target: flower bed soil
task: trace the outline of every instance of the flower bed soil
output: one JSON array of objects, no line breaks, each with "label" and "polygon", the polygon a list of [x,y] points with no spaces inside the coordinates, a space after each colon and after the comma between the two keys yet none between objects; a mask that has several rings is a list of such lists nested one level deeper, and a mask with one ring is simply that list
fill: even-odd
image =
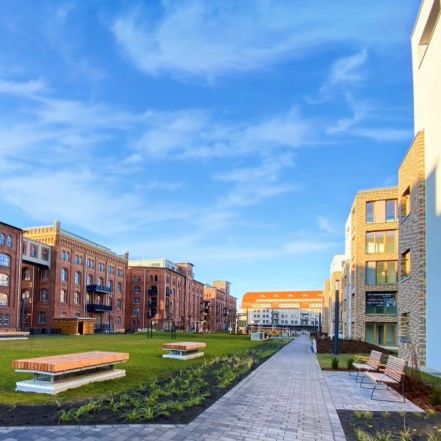
[{"label": "flower bed soil", "polygon": [[[358,354],[365,353],[367,354],[371,352],[371,350],[376,350],[381,352],[384,354],[395,354],[390,351],[372,344],[363,341],[353,340],[349,340],[339,339],[339,352],[343,354],[348,353]],[[333,353],[333,342],[331,338],[326,337],[317,339],[317,353]]]},{"label": "flower bed soil", "polygon": [[[173,372],[156,380],[154,388],[148,383],[136,389],[112,396],[100,398],[95,401],[79,401],[58,405],[51,404],[45,405],[0,405],[0,426],[67,425],[147,423],[176,424],[184,424],[190,422],[227,392],[251,372],[282,348],[287,342],[267,342],[255,350],[251,350],[239,355],[238,354],[222,357],[217,361],[213,361],[199,367]],[[189,387],[196,386],[195,393],[182,396],[179,389],[165,396],[160,396],[151,407],[157,409],[164,405],[177,402],[183,402],[190,400],[199,394],[200,403],[179,411],[171,411],[168,415],[160,412],[156,416],[130,420],[127,416],[131,410],[137,410],[132,403],[136,401],[144,400],[144,406],[149,407],[145,404],[153,392],[165,390],[174,381],[184,381],[199,369],[201,373]],[[91,412],[86,412],[79,417],[64,420],[60,417],[63,413],[76,412],[80,407],[84,407],[91,403],[106,403]],[[111,409],[109,403],[110,399],[121,400],[123,395],[127,401],[125,406],[116,411]],[[233,370],[229,361],[235,359],[237,370]],[[241,365],[240,356],[244,360]]]},{"label": "flower bed soil", "polygon": [[[346,436],[348,441],[356,441],[364,439],[357,434],[357,430],[361,430],[370,435],[372,441],[379,439],[388,439],[386,438],[377,436],[381,433],[385,434],[390,433],[390,440],[395,440],[410,439],[413,441],[427,441],[430,434],[439,436],[433,440],[441,439],[441,414],[436,414],[400,412],[358,412],[350,410],[337,410],[338,414]],[[410,438],[403,438],[402,434],[407,428]]]}]

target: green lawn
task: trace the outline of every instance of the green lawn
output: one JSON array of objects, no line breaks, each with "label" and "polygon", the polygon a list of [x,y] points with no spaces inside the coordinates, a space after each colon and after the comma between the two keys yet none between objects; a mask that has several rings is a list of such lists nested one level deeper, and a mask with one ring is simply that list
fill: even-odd
[{"label": "green lawn", "polygon": [[[108,393],[119,392],[171,370],[187,368],[216,356],[240,351],[259,346],[261,342],[251,341],[249,336],[241,336],[222,334],[207,335],[177,334],[177,341],[197,341],[206,342],[205,357],[188,361],[168,360],[161,357],[164,352],[161,348],[162,342],[171,342],[170,334],[164,333],[155,333],[153,339],[147,338],[145,334],[127,335],[58,336],[48,336],[32,337],[28,340],[0,341],[0,404],[36,404],[54,402],[60,402],[88,398],[95,398]],[[125,364],[119,365],[127,370],[127,374],[125,378],[100,383],[96,383],[62,393],[54,397],[47,395],[15,392],[15,382],[31,377],[24,374],[16,374],[11,366],[11,361],[17,359],[97,350],[106,351],[126,352],[130,353],[130,360]]]},{"label": "green lawn", "polygon": [[[340,354],[336,356],[339,359],[339,369],[347,369],[347,360],[351,358],[355,361],[358,357],[365,357],[370,354]],[[334,354],[316,354],[321,368],[324,369],[331,369],[331,364],[332,360],[335,356]]]}]

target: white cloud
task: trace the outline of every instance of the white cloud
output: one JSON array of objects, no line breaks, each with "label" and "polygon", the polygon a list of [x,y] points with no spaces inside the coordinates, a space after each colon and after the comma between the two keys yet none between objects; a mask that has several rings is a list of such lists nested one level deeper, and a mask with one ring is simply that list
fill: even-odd
[{"label": "white cloud", "polygon": [[366,49],[362,49],[361,51],[352,55],[346,57],[342,57],[333,63],[329,77],[326,83],[327,87],[334,86],[340,84],[348,84],[358,82],[363,79],[363,75],[360,70],[367,60],[368,54]]},{"label": "white cloud", "polygon": [[336,233],[336,229],[335,228],[329,220],[324,216],[319,215],[317,219],[318,227],[319,225],[320,230],[324,231],[324,232],[333,234]]},{"label": "white cloud", "polygon": [[46,91],[46,86],[45,82],[40,79],[31,80],[22,82],[16,81],[11,81],[0,78],[0,93],[28,97],[33,97],[37,94]]},{"label": "white cloud", "polygon": [[[183,77],[193,76],[202,77],[209,81],[218,76],[232,73],[266,69],[273,64],[301,56],[329,43],[347,41],[364,45],[375,45],[377,50],[384,46],[388,47],[407,38],[407,18],[412,5],[408,4],[399,9],[387,7],[388,1],[374,7],[366,0],[362,1],[342,0],[337,7],[332,3],[324,0],[313,2],[282,2],[275,0],[248,0],[238,3],[232,0],[225,0],[221,2],[210,2],[199,0],[183,0],[179,2],[163,1],[160,18],[149,10],[138,7],[116,17],[111,27],[120,46],[137,67],[150,75],[169,73]],[[350,62],[357,63],[357,59],[348,59],[342,69],[351,70]],[[393,17],[394,27],[389,25]],[[387,29],[387,38],[383,37]]]}]

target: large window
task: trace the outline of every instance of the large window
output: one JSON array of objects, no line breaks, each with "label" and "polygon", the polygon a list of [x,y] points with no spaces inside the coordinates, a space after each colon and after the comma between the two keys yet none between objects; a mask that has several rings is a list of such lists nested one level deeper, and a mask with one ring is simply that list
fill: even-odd
[{"label": "large window", "polygon": [[38,314],[38,323],[41,324],[45,324],[46,322],[46,312],[42,311],[41,310]]},{"label": "large window", "polygon": [[4,287],[8,287],[9,285],[9,276],[6,274],[0,274],[0,286]]},{"label": "large window", "polygon": [[67,303],[67,291],[65,289],[61,289],[60,294],[60,302],[63,303]]},{"label": "large window", "polygon": [[370,343],[378,345],[395,346],[397,342],[396,334],[397,326],[395,323],[366,323],[365,332],[365,340]]},{"label": "large window", "polygon": [[389,253],[393,253],[397,252],[397,230],[391,230],[387,231],[366,232],[366,254],[372,254],[376,253],[380,254]]},{"label": "large window", "polygon": [[0,293],[0,306],[8,306],[8,295],[3,293]]},{"label": "large window", "polygon": [[79,304],[81,303],[81,299],[80,294],[78,291],[75,291],[74,294],[74,304]]},{"label": "large window", "polygon": [[68,270],[66,268],[62,268],[60,273],[61,281],[66,282],[67,282],[68,278]]},{"label": "large window", "polygon": [[381,284],[392,284],[397,283],[397,261],[373,261],[366,263],[366,284],[372,285]]},{"label": "large window", "polygon": [[400,212],[401,218],[404,218],[410,214],[410,187],[408,187],[404,192],[401,197],[400,206]]},{"label": "large window", "polygon": [[396,292],[366,292],[366,314],[381,314],[394,315],[397,313],[396,300]]},{"label": "large window", "polygon": [[397,221],[397,199],[390,199],[388,200],[372,201],[366,203],[366,223],[369,224],[381,223]]},{"label": "large window", "polygon": [[80,271],[76,271],[74,276],[75,282],[75,284],[81,284],[81,273]]},{"label": "large window", "polygon": [[402,253],[401,258],[400,279],[404,279],[405,278],[410,277],[411,271],[410,250],[411,249],[409,249]]},{"label": "large window", "polygon": [[11,259],[9,255],[2,253],[0,255],[0,266],[9,267],[10,265]]}]

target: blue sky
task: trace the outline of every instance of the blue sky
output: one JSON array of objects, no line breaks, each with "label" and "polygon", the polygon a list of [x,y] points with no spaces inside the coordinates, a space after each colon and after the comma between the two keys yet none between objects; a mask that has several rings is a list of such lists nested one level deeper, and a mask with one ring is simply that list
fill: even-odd
[{"label": "blue sky", "polygon": [[397,168],[412,140],[412,88],[410,54],[410,35],[419,5],[419,0],[377,1],[280,0],[156,1],[106,1],[72,2],[10,0],[2,2],[0,21],[0,216],[3,221],[22,227],[51,223],[60,218],[63,227],[122,252],[128,249],[132,258],[161,257],[194,263],[197,278],[204,282],[219,279],[231,280],[233,293],[239,297],[247,290],[320,289],[327,274],[332,256],[343,251],[344,224],[356,190],[396,184]]}]

